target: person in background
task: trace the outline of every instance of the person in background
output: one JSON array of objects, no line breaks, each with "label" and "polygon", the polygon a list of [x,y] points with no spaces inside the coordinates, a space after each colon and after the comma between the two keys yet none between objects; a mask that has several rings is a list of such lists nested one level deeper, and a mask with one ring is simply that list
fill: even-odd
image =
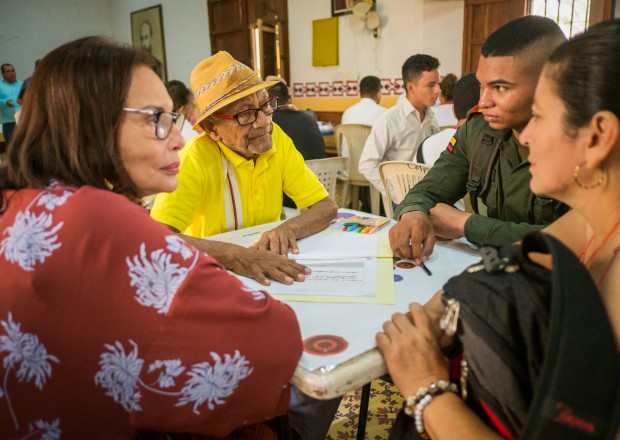
[{"label": "person in background", "polygon": [[406,91],[406,99],[399,100],[396,105],[388,110],[378,118],[372,126],[372,130],[365,144],[359,163],[359,170],[383,196],[385,191],[379,174],[378,167],[381,162],[396,160],[413,161],[419,146],[424,139],[438,131],[437,122],[430,108],[440,94],[438,69],[440,64],[437,59],[428,55],[418,54],[408,58],[402,67],[402,75]]},{"label": "person in background", "polygon": [[457,82],[454,88],[453,96],[454,100],[453,105],[453,111],[457,121],[456,126],[446,128],[424,140],[418,151],[416,158],[417,162],[432,166],[442,152],[446,151],[446,147],[456,132],[458,128],[466,122],[467,114],[470,110],[475,111],[479,110],[475,107],[478,102],[480,93],[480,84],[476,78],[475,74],[471,73],[462,77]]},{"label": "person in background", "polygon": [[[279,81],[269,89],[269,94],[277,98],[278,105],[272,116],[273,122],[279,126],[291,139],[295,147],[301,154],[304,160],[321,159],[326,157],[324,140],[316,121],[307,113],[296,109],[291,106],[289,90],[286,84],[281,81]],[[283,206],[291,208],[296,208],[295,202],[285,194],[283,196]]]},{"label": "person in background", "polygon": [[[531,117],[520,133],[520,140],[530,148],[531,188],[533,192],[549,194],[574,208],[544,230],[569,247],[582,260],[598,287],[607,312],[600,320],[609,320],[620,348],[620,187],[615,179],[620,179],[620,89],[616,86],[620,71],[620,19],[599,23],[558,47],[549,57],[536,88]],[[384,326],[384,331],[377,334],[378,349],[383,353],[390,374],[403,396],[413,396],[423,387],[439,380],[449,380],[447,362],[440,350],[435,325],[438,314],[430,306],[410,305],[410,315],[396,314]],[[497,419],[484,422],[454,392],[448,391],[429,399],[416,415],[416,423],[434,440],[492,439],[513,438],[501,433]],[[585,408],[567,408],[569,413],[565,419],[555,418],[574,430],[572,438],[589,438],[593,435],[603,438],[602,432],[610,429]],[[592,362],[605,362],[620,355],[616,352],[601,352]],[[530,254],[530,258],[549,269],[551,262],[547,256]],[[529,416],[554,419],[554,411],[549,404],[549,412]],[[583,387],[576,386],[573,392],[583,392]],[[506,396],[489,396],[502,401]]]},{"label": "person in background", "polygon": [[11,141],[13,131],[15,128],[15,113],[19,110],[18,96],[22,85],[22,81],[17,80],[15,69],[11,64],[5,63],[0,66],[2,77],[0,81],[0,117],[2,124],[2,130],[7,148]]},{"label": "person in background", "polygon": [[[318,179],[304,164],[304,159],[281,128],[272,123],[272,115],[277,107],[277,98],[271,97],[266,90],[275,83],[264,81],[250,68],[236,60],[224,50],[203,60],[193,69],[190,80],[200,115],[195,128],[202,128],[204,133],[190,141],[182,151],[179,172],[179,184],[176,190],[168,194],[158,194],[150,215],[167,226],[193,245],[214,257],[228,269],[268,285],[273,279],[290,285],[295,281],[303,281],[310,269],[284,257],[290,252],[298,253],[297,240],[320,231],[328,226],[337,213],[337,206]],[[300,209],[308,208],[299,215],[262,234],[258,242],[250,249],[231,244],[203,239],[212,235],[243,228],[278,221],[282,211],[282,192],[289,195]]]},{"label": "person in background", "polygon": [[8,154],[8,167],[0,172],[0,369],[1,378],[0,438],[141,439],[148,432],[182,432],[221,438],[276,438],[272,418],[287,412],[291,390],[289,383],[303,349],[295,312],[266,293],[246,287],[211,257],[196,249],[150,218],[139,202],[142,197],[160,191],[172,191],[177,187],[178,154],[184,144],[179,128],[184,115],[171,112],[173,104],[147,53],[97,37],[87,37],[64,44],[44,57],[33,76],[23,105],[25,123],[17,126]]},{"label": "person in background", "polygon": [[176,80],[172,80],[167,83],[166,87],[169,94],[173,101],[173,111],[179,113],[184,113],[185,119],[181,132],[181,133],[186,142],[200,134],[192,128],[198,120],[195,102],[193,95],[183,82]]},{"label": "person in background", "polygon": [[441,91],[439,98],[439,104],[434,105],[432,109],[440,128],[448,127],[456,125],[457,121],[454,115],[453,105],[454,97],[454,91],[455,85],[458,79],[456,75],[451,72],[440,79],[439,84]]},{"label": "person in background", "polygon": [[360,94],[361,98],[359,102],[348,108],[342,113],[341,124],[360,124],[372,126],[375,120],[387,110],[380,105],[382,90],[381,80],[375,76],[366,76],[359,82]]},{"label": "person in background", "polygon": [[[473,244],[507,244],[517,241],[527,233],[541,229],[566,212],[566,207],[545,196],[534,196],[529,188],[529,149],[518,140],[531,115],[531,106],[536,85],[544,62],[551,52],[566,39],[558,25],[550,19],[537,16],[525,16],[509,22],[491,34],[483,45],[476,75],[481,85],[479,107],[483,112],[470,112],[467,122],[460,127],[448,147],[448,154],[442,154],[422,180],[413,187],[397,208],[394,218],[400,221],[389,231],[391,248],[402,257],[422,261],[432,253],[436,236],[447,238],[464,237]],[[451,206],[477,185],[482,184],[486,176],[490,176],[486,192],[480,198],[487,208],[487,216],[458,210]],[[474,171],[488,168],[488,172],[481,173],[476,184],[469,176],[472,160],[477,164]],[[497,151],[496,159],[492,162],[493,151]]]}]

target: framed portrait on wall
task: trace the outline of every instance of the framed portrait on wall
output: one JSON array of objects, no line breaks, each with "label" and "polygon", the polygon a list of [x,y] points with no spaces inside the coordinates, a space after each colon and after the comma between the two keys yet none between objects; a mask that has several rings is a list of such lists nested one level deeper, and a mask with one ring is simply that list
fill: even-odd
[{"label": "framed portrait on wall", "polygon": [[362,2],[368,3],[372,5],[374,2],[374,0],[331,0],[332,12],[332,16],[336,16],[350,14],[352,13],[352,9],[355,4]]},{"label": "framed portrait on wall", "polygon": [[165,50],[163,25],[161,4],[132,12],[131,13],[131,25],[132,45],[137,48],[141,48],[152,54],[156,62],[156,72],[165,84],[167,81],[167,72]]}]

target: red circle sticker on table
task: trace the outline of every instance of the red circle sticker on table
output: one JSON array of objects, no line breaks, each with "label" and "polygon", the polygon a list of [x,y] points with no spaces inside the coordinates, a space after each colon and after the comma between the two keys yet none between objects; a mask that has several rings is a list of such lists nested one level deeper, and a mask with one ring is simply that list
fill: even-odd
[{"label": "red circle sticker on table", "polygon": [[395,266],[402,269],[410,269],[415,267],[417,266],[413,263],[408,261],[400,261],[396,263],[395,262]]},{"label": "red circle sticker on table", "polygon": [[348,343],[344,338],[334,335],[317,335],[308,338],[303,341],[304,351],[309,354],[321,356],[334,355],[342,352],[347,349]]}]

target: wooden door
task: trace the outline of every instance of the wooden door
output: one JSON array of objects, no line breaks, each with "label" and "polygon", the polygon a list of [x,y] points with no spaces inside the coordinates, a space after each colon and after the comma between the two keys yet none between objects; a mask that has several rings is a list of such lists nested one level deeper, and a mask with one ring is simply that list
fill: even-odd
[{"label": "wooden door", "polygon": [[465,0],[465,3],[462,72],[463,75],[476,71],[482,47],[488,36],[500,27],[512,20],[525,15],[526,11],[526,0]]},{"label": "wooden door", "polygon": [[[258,19],[262,19],[265,26],[273,27],[277,21],[280,25],[281,72],[284,78],[290,83],[288,39],[288,13],[286,0],[207,0],[212,53],[222,50],[228,51],[236,59],[253,68],[250,25],[255,24]],[[263,63],[264,67],[264,77],[276,74],[275,45],[274,33],[263,33],[264,49]]]}]

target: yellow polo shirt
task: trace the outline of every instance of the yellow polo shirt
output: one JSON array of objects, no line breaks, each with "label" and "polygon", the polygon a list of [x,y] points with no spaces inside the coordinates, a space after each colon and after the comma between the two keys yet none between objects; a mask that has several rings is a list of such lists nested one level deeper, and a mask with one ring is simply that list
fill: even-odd
[{"label": "yellow polo shirt", "polygon": [[291,139],[274,122],[272,135],[273,146],[269,151],[259,155],[256,161],[246,159],[231,150],[220,142],[215,142],[208,135],[203,134],[189,141],[181,153],[181,162],[178,187],[173,193],[161,193],[157,195],[150,215],[156,220],[173,227],[187,235],[200,238],[222,233],[227,231],[224,205],[227,201],[228,185],[222,164],[222,153],[234,168],[241,197],[244,227],[259,225],[279,220],[282,208],[282,192],[286,193],[296,204],[298,208],[306,208],[327,197],[328,193],[315,175],[305,166],[303,157],[296,149]]}]

